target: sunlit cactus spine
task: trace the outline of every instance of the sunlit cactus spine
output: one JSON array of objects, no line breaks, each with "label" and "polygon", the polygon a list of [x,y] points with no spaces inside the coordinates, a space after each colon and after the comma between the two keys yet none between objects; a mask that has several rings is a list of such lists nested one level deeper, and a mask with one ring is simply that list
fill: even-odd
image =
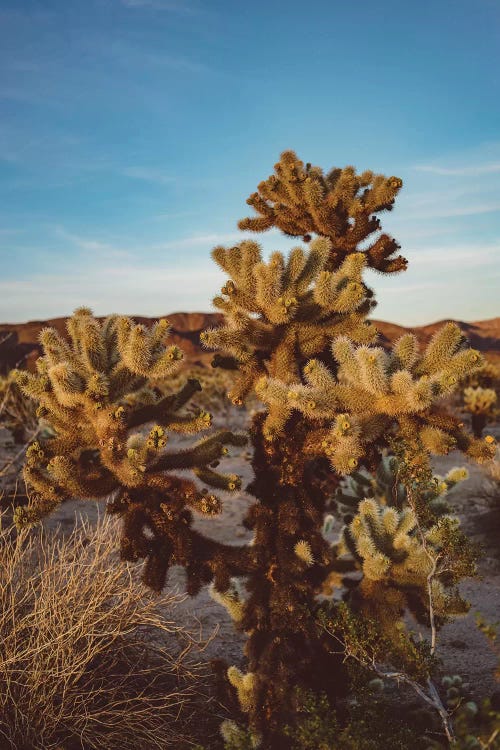
[{"label": "sunlit cactus spine", "polygon": [[191,447],[181,450],[168,450],[169,431],[197,436],[210,428],[212,415],[202,410],[193,415],[183,413],[182,408],[200,388],[198,381],[189,378],[179,390],[162,397],[153,380],[167,378],[178,369],[183,354],[177,346],[166,346],[164,340],[169,330],[169,323],[162,319],[150,328],[135,324],[127,317],[111,316],[100,323],[87,308],[79,308],[67,322],[69,338],[65,339],[52,329],[44,329],[40,335],[44,355],[36,361],[37,373],[17,372],[17,381],[25,394],[39,403],[38,412],[53,429],[53,434],[33,442],[27,450],[24,477],[32,492],[30,505],[15,510],[18,527],[38,521],[67,498],[107,499],[107,510],[122,517],[121,557],[126,560],[145,559],[143,581],[156,591],[163,588],[170,565],[176,563],[187,567],[189,592],[195,593],[203,583],[221,576],[225,582],[227,565],[224,557],[234,558],[234,550],[205,538],[192,528],[193,512],[213,516],[221,510],[221,500],[204,487],[199,489],[194,481],[175,473],[180,469],[189,469],[205,483],[229,493],[238,489],[241,483],[236,475],[219,473],[210,466],[228,452],[226,445],[243,445],[247,437],[226,430],[201,438]]}]

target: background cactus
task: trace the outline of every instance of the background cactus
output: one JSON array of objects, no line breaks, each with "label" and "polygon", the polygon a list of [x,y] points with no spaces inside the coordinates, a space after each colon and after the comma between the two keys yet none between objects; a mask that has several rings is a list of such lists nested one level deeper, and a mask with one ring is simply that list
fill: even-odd
[{"label": "background cactus", "polygon": [[217,496],[197,487],[194,481],[175,475],[176,469],[190,469],[205,483],[228,492],[236,490],[240,485],[239,477],[219,473],[209,466],[227,452],[226,445],[243,445],[246,441],[245,436],[222,431],[201,439],[188,449],[167,451],[166,447],[170,431],[195,435],[210,428],[211,414],[201,410],[194,414],[182,414],[181,409],[200,387],[198,381],[190,379],[176,392],[162,397],[149,378],[165,378],[176,370],[183,355],[176,346],[166,347],[163,341],[168,332],[168,321],[161,320],[149,330],[123,317],[110,316],[101,325],[86,308],[80,308],[68,322],[69,342],[50,329],[44,330],[40,336],[45,355],[37,360],[37,375],[18,371],[17,380],[22,390],[39,404],[37,413],[51,425],[56,434],[34,441],[27,450],[24,477],[32,492],[30,505],[16,509],[15,520],[21,526],[37,521],[68,497],[107,499],[107,511],[123,517],[121,555],[126,560],[146,559],[143,575],[144,582],[157,591],[163,589],[169,565],[175,563],[187,566],[188,589],[193,592],[216,575],[225,575],[224,553],[234,557],[233,549],[205,539],[192,528],[192,510],[209,516],[220,512],[221,502]]},{"label": "background cactus", "polygon": [[497,399],[497,394],[492,388],[482,388],[478,386],[465,388],[463,392],[464,410],[471,414],[472,429],[476,437],[480,437],[488,419],[493,417]]},{"label": "background cactus", "polygon": [[[394,507],[400,511],[407,503],[407,488],[398,478],[398,461],[395,455],[385,455],[381,459],[374,475],[362,470],[346,476],[338,487],[332,504],[337,513],[346,513],[348,522],[352,521],[352,514],[356,512],[361,501],[367,498],[374,498],[380,506]],[[432,482],[433,486],[422,496],[427,503],[436,514],[450,512],[450,507],[447,501],[447,495],[457,484],[467,479],[469,475],[468,470],[464,467],[452,467],[445,476],[433,473]]]}]

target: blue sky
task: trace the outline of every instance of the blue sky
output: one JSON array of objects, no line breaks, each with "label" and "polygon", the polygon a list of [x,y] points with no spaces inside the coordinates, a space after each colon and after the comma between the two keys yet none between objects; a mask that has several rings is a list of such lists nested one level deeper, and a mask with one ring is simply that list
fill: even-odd
[{"label": "blue sky", "polygon": [[373,317],[406,325],[420,325],[448,317],[471,321],[500,316],[500,7],[496,0],[359,1],[351,7],[335,0],[255,0],[251,3],[221,0],[0,0],[0,322],[20,322],[70,314],[76,306],[87,305],[100,315],[112,312],[158,316],[180,311],[208,311],[226,277],[210,258],[210,249],[250,237],[260,242],[266,259],[273,250],[287,251],[300,242],[275,231],[258,235],[237,230],[238,219],[255,214],[245,199],[271,174],[282,150],[293,149],[302,160],[325,169],[351,164],[358,170],[400,176],[404,183],[392,212],[379,214],[384,230],[396,237],[410,263],[407,272],[388,277],[369,272],[365,280],[374,287],[379,304]]}]

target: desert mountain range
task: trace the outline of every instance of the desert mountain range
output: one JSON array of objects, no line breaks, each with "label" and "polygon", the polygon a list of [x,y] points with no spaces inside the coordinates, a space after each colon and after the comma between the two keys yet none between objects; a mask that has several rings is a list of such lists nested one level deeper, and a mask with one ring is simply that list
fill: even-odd
[{"label": "desert mountain range", "polygon": [[[42,351],[37,337],[44,327],[54,327],[61,335],[66,336],[65,325],[67,318],[61,317],[48,320],[14,324],[5,323],[0,325],[0,374],[5,374],[15,366],[33,370],[35,361]],[[184,352],[184,360],[186,367],[194,364],[208,366],[215,352],[205,350],[200,346],[199,336],[202,330],[209,327],[221,325],[224,319],[221,313],[172,313],[166,316],[172,327],[168,342],[180,346]],[[473,322],[455,321],[467,337],[472,347],[478,349],[491,360],[500,363],[500,317],[487,320]],[[376,344],[387,347],[405,332],[414,332],[420,343],[425,345],[435,331],[448,321],[444,320],[422,326],[405,328],[396,324],[372,319],[380,334]],[[149,325],[158,318],[131,316],[135,322]]]}]

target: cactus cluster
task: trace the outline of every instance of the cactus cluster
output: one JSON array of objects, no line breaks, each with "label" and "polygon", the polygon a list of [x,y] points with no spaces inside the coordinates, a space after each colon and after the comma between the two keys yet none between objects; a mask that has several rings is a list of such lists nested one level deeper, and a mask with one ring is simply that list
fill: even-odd
[{"label": "cactus cluster", "polygon": [[468,608],[456,589],[449,587],[458,577],[475,572],[472,563],[469,570],[457,570],[454,578],[456,562],[448,549],[450,539],[458,528],[458,520],[449,516],[440,517],[430,528],[418,529],[419,520],[414,510],[407,506],[400,511],[393,507],[382,506],[374,499],[365,499],[360,504],[357,513],[349,525],[344,528],[341,541],[336,547],[337,555],[351,554],[361,569],[364,577],[359,587],[359,591],[372,615],[377,612],[380,621],[386,621],[391,609],[388,602],[392,602],[392,621],[395,626],[405,610],[411,611],[418,620],[426,622],[426,614],[431,596],[435,615],[442,618],[466,612]]},{"label": "cactus cluster", "polygon": [[376,346],[353,346],[347,336],[336,336],[330,347],[338,365],[336,374],[319,360],[311,359],[302,370],[305,382],[286,383],[275,377],[261,378],[255,391],[269,408],[265,429],[270,438],[280,435],[290,413],[295,409],[307,420],[318,423],[327,419],[331,427],[318,427],[311,433],[308,449],[328,456],[333,470],[343,475],[352,472],[364,456],[370,443],[379,440],[395,422],[402,438],[418,437],[426,453],[445,454],[455,447],[481,463],[491,457],[491,447],[484,441],[471,437],[457,418],[445,412],[435,403],[442,397],[454,391],[465,374],[481,366],[484,359],[478,351],[464,347],[464,339],[457,324],[449,323],[435,333],[423,354],[419,350],[417,339],[413,334],[403,334],[389,353]]},{"label": "cactus cluster", "polygon": [[223,545],[209,544],[192,528],[192,511],[206,515],[219,513],[221,500],[206,488],[199,489],[194,481],[175,474],[176,470],[189,469],[205,484],[231,493],[241,487],[237,475],[219,473],[210,467],[227,452],[227,445],[242,445],[247,441],[245,436],[222,431],[200,439],[188,449],[168,451],[169,432],[196,435],[209,429],[212,415],[201,410],[196,414],[182,414],[182,408],[200,387],[198,381],[190,379],[176,392],[162,398],[153,380],[166,378],[177,370],[183,354],[178,347],[163,344],[170,327],[165,319],[148,329],[124,317],[110,316],[100,323],[87,308],[79,308],[67,322],[69,341],[52,329],[44,329],[39,336],[45,353],[37,361],[35,374],[19,371],[16,379],[23,392],[39,403],[37,413],[51,425],[56,434],[32,443],[27,450],[24,477],[33,492],[29,506],[16,508],[15,521],[20,526],[36,522],[66,499],[76,497],[107,500],[107,511],[123,517],[121,556],[127,560],[146,559],[143,579],[155,591],[163,588],[169,566],[175,562],[187,566],[188,588],[193,593],[223,569]]},{"label": "cactus cluster", "polygon": [[214,297],[213,304],[225,314],[225,326],[205,330],[199,338],[205,347],[219,350],[238,364],[238,372],[235,384],[230,394],[234,403],[240,404],[261,377],[269,373],[285,382],[292,381],[298,376],[300,359],[319,354],[331,339],[346,332],[356,341],[362,343],[370,341],[376,333],[374,326],[365,322],[366,315],[373,306],[372,292],[363,282],[361,276],[366,263],[364,253],[349,254],[335,272],[328,270],[332,244],[328,238],[321,237],[311,241],[308,252],[300,247],[294,247],[286,260],[280,252],[273,252],[268,263],[262,261],[260,245],[249,240],[229,249],[218,247],[212,251],[212,256],[221,268],[231,277],[221,289],[224,296]]},{"label": "cactus cluster", "polygon": [[497,400],[496,392],[493,389],[477,387],[475,388],[469,387],[464,389],[464,406],[467,411],[473,414],[488,413]]}]

